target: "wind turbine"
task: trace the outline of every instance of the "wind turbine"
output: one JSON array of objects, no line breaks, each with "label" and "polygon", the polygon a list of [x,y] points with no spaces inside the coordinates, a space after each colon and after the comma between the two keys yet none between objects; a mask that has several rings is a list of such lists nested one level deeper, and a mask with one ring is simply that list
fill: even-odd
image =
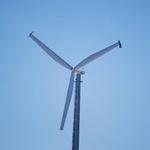
[{"label": "wind turbine", "polygon": [[37,38],[33,35],[33,33],[32,31],[29,35],[29,37],[43,49],[48,55],[58,63],[71,71],[70,79],[68,88],[67,93],[64,109],[62,118],[60,128],[60,130],[63,130],[65,122],[69,107],[73,92],[74,80],[76,74],[76,83],[75,100],[74,118],[74,125],[73,142],[73,150],[78,150],[79,148],[79,128],[80,110],[80,90],[81,74],[82,76],[85,72],[81,70],[78,70],[82,67],[93,61],[106,53],[117,47],[122,48],[120,40],[115,43],[91,55],[84,59],[74,67],[73,67],[69,64],[63,59],[59,56],[53,51],[49,48]]}]

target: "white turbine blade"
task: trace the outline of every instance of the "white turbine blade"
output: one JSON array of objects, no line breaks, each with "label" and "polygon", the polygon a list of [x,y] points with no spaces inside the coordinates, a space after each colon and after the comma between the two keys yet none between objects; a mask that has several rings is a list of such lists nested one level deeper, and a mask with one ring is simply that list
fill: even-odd
[{"label": "white turbine blade", "polygon": [[77,70],[82,67],[94,60],[99,57],[113,49],[118,46],[119,46],[119,48],[123,47],[121,46],[121,42],[119,41],[114,44],[108,47],[106,47],[106,48],[99,51],[89,56],[82,61],[74,67],[74,70]]},{"label": "white turbine blade", "polygon": [[50,57],[63,66],[71,70],[74,68],[70,65],[64,60],[54,52],[50,49],[43,43],[33,35],[33,32],[29,34],[29,37],[31,37],[31,39],[37,43]]},{"label": "white turbine blade", "polygon": [[72,95],[74,82],[74,71],[72,71],[71,74],[70,78],[69,85],[68,89],[65,103],[64,110],[61,123],[60,130],[63,130],[66,118],[70,103]]}]

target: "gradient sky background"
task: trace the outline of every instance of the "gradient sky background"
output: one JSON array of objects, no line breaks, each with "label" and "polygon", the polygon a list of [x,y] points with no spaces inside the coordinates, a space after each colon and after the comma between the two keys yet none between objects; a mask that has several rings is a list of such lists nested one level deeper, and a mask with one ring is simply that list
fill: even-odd
[{"label": "gradient sky background", "polygon": [[66,150],[71,149],[72,141],[73,103],[73,98],[69,112],[64,131],[59,130],[66,94],[70,73],[68,70],[56,63],[41,50],[28,36],[31,31],[35,31],[36,36],[58,54],[72,65],[76,65],[81,60],[94,52],[112,44],[118,40],[122,41],[122,49],[117,48],[95,61],[84,67],[86,73],[82,78],[81,115],[81,125],[80,150],[149,150],[150,148],[150,50],[150,2],[147,0],[114,0],[110,1],[106,0],[99,1],[99,0],[90,1],[84,0],[80,1],[46,0],[40,0],[12,1],[7,0],[1,1],[0,10],[0,38],[1,44],[0,69],[0,150]]}]

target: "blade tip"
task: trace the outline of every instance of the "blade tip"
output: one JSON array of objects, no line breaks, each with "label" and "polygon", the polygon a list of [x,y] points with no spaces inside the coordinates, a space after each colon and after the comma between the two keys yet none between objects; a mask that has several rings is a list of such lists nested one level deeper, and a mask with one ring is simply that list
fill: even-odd
[{"label": "blade tip", "polygon": [[34,32],[32,31],[29,35],[30,38]]},{"label": "blade tip", "polygon": [[63,129],[62,125],[60,128],[61,132]]},{"label": "blade tip", "polygon": [[122,48],[122,45],[119,39],[118,44],[119,44],[119,48]]}]

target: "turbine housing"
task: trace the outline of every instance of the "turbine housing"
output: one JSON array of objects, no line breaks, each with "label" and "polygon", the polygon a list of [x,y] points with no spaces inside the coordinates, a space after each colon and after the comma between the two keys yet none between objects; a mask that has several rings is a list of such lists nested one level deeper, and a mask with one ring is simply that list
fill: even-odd
[{"label": "turbine housing", "polygon": [[74,71],[78,74],[84,75],[85,73],[85,71],[79,70]]}]

